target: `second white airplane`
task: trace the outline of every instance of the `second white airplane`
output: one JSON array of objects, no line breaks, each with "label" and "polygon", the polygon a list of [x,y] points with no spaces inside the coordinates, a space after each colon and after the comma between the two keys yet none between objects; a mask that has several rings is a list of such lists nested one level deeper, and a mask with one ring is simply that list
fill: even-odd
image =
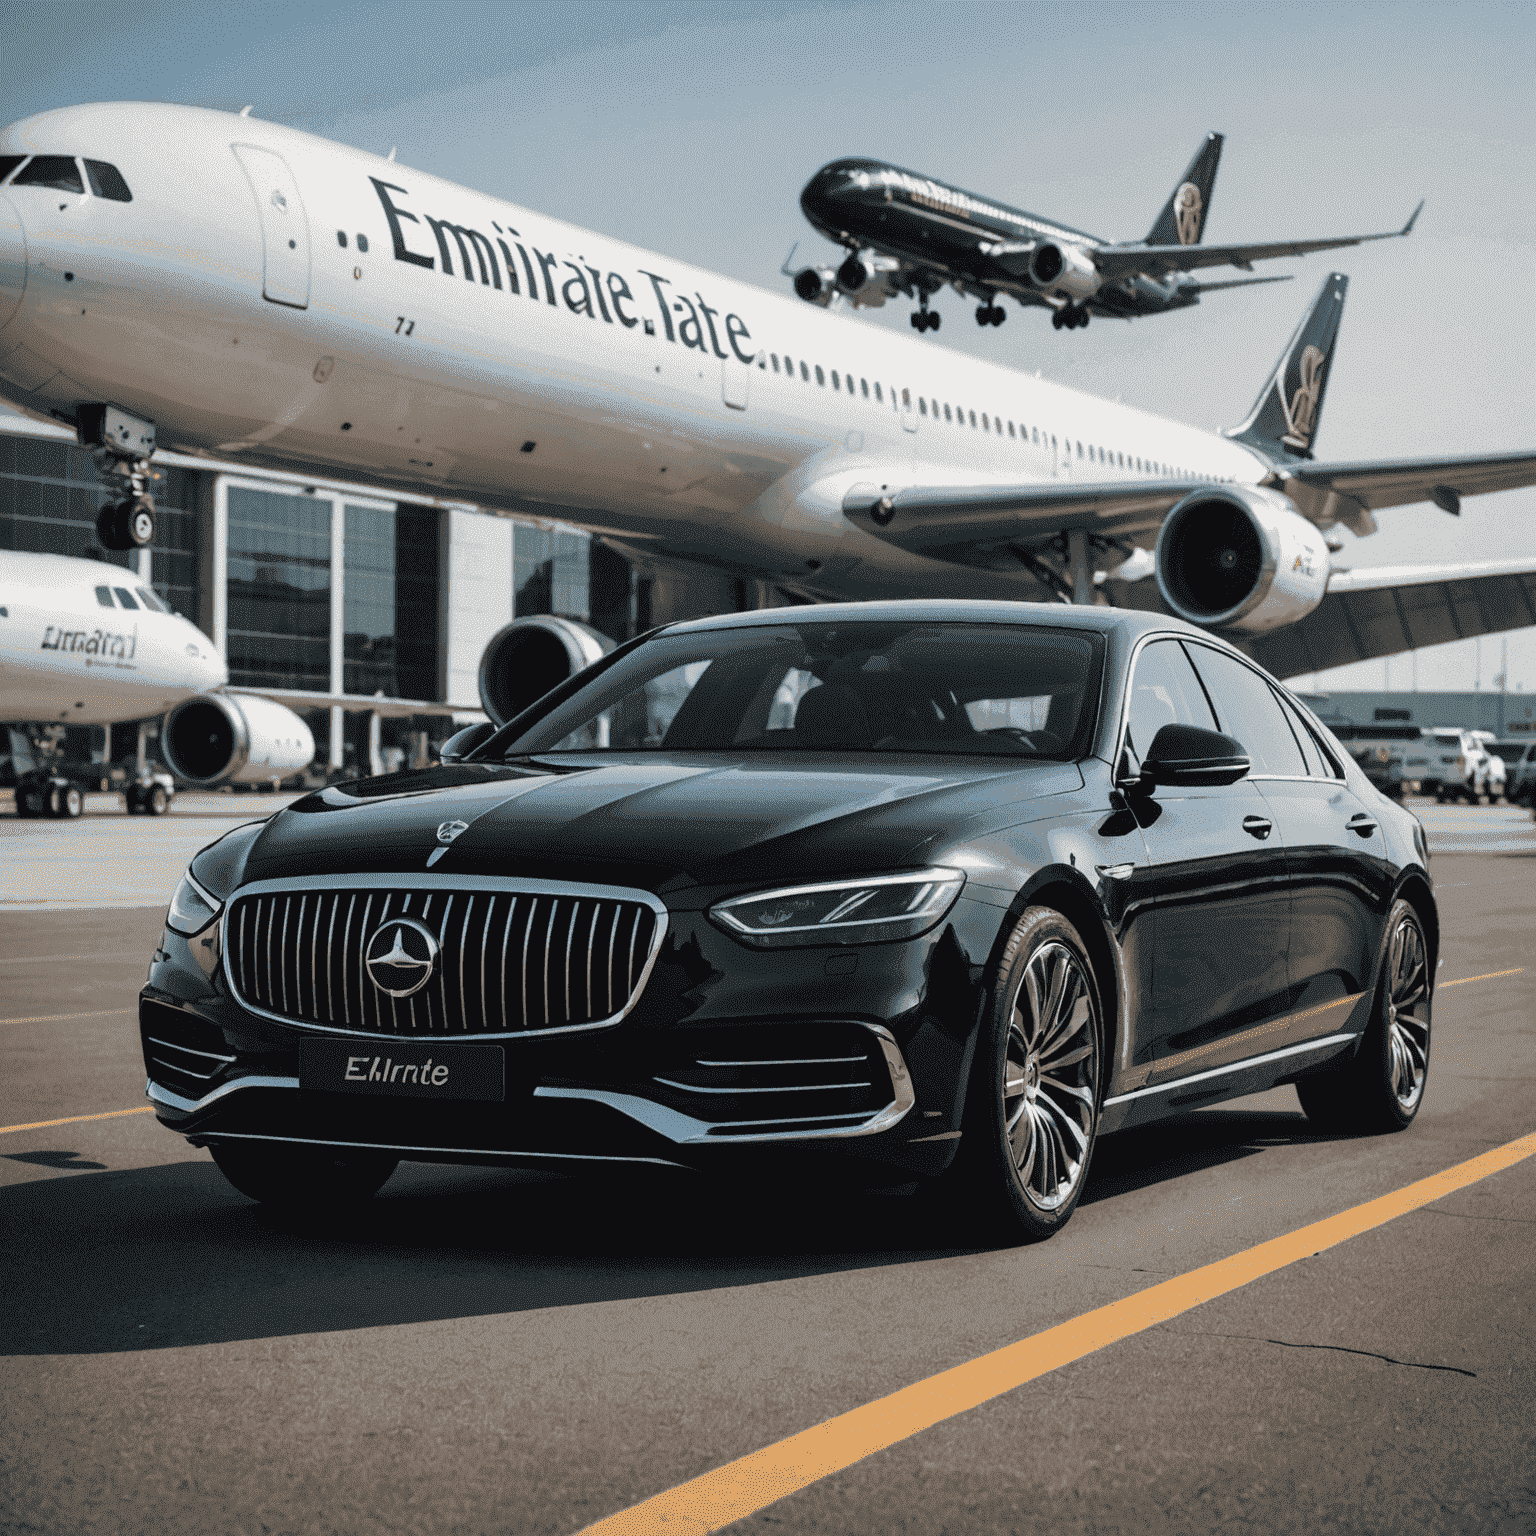
[{"label": "second white airplane", "polygon": [[[813,596],[969,595],[1090,600],[1105,577],[1118,600],[1166,609],[1242,640],[1282,673],[1536,621],[1528,563],[1340,576],[1330,572],[1327,530],[1340,523],[1363,535],[1379,509],[1429,499],[1454,513],[1465,495],[1536,483],[1536,454],[1338,464],[1312,457],[1346,285],[1331,274],[1245,422],[1227,434],[1212,434],[849,320],[676,262],[341,145],[244,116],[150,103],[49,111],[0,132],[0,394],[36,417],[67,421],[133,471],[149,443],[302,473],[345,471],[403,491],[458,495],[495,510],[541,514],[585,526],[635,556],[701,562]],[[1330,652],[1328,602],[1362,589],[1421,593],[1422,627],[1349,628],[1347,650]],[[1469,626],[1438,591],[1455,575],[1515,582]],[[1267,645],[1310,616],[1296,665]],[[1151,562],[1157,585],[1119,580]]]}]

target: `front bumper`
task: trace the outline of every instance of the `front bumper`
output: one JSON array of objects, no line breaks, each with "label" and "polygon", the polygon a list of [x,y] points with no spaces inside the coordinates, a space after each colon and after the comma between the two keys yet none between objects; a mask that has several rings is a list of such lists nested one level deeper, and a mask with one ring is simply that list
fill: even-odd
[{"label": "front bumper", "polygon": [[[635,1005],[612,1026],[578,1032],[497,1036],[505,1052],[505,1099],[496,1103],[324,1092],[303,1082],[299,1048],[318,1031],[246,1004],[230,981],[219,924],[194,940],[166,931],[139,1004],[149,1097],[161,1122],[199,1144],[238,1139],[383,1150],[408,1160],[541,1166],[623,1162],[709,1171],[751,1162],[879,1165],[899,1177],[941,1172],[956,1151],[985,966],[1003,914],[991,903],[962,896],[942,926],[918,939],[894,944],[772,951],[750,950],[715,930],[699,911],[669,911],[665,940]],[[375,1031],[353,1033],[360,1050],[385,1048],[389,1040]]]}]

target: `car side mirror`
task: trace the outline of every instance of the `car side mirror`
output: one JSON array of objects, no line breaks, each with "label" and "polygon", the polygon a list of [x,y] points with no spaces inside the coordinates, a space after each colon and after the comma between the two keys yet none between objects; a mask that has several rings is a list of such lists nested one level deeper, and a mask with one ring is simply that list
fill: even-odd
[{"label": "car side mirror", "polygon": [[1241,743],[1225,734],[1190,725],[1168,724],[1158,731],[1142,764],[1141,779],[1144,786],[1205,787],[1229,785],[1243,778],[1250,770],[1250,760]]},{"label": "car side mirror", "polygon": [[440,761],[444,766],[460,763],[494,735],[497,728],[493,723],[486,721],[465,728],[452,735],[443,745],[440,752]]}]

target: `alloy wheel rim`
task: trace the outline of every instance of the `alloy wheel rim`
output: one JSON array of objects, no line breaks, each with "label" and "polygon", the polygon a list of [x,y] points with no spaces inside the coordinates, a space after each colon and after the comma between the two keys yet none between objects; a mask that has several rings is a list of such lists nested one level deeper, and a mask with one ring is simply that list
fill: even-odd
[{"label": "alloy wheel rim", "polygon": [[1389,953],[1389,987],[1387,1033],[1389,1083],[1400,1110],[1413,1111],[1422,1095],[1426,1078],[1430,1031],[1430,997],[1426,947],[1417,922],[1405,916],[1393,931]]},{"label": "alloy wheel rim", "polygon": [[1012,1001],[1003,1068],[1002,1092],[1005,1130],[1016,1176],[1024,1195],[1037,1209],[1057,1210],[1074,1196],[1086,1169],[1096,1103],[1098,1065],[1096,1013],[1091,982],[1077,956],[1063,942],[1049,941],[1032,954]]}]

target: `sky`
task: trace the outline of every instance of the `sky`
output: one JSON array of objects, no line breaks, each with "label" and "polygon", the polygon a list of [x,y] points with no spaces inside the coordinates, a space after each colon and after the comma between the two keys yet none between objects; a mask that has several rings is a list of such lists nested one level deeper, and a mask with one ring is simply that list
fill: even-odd
[{"label": "sky", "polygon": [[[1182,314],[1056,333],[1043,312],[1010,308],[1004,328],[977,328],[969,301],[940,297],[945,329],[927,343],[977,355],[1211,429],[1241,420],[1332,261],[1353,280],[1315,451],[1326,460],[1536,449],[1536,192],[1536,8],[1528,4],[1265,4],[971,3],[885,4],[758,0],[372,3],[187,0],[9,0],[0,40],[0,115],[10,121],[53,106],[130,97],[237,109],[366,148],[546,213],[771,289],[788,283],[778,268],[798,241],[796,265],[833,256],[799,213],[798,191],[823,162],[870,154],[1113,239],[1141,238],[1207,130],[1228,135],[1204,238],[1221,242],[1397,229],[1422,197],[1427,204],[1411,238],[1263,266],[1296,281],[1221,294]],[[1378,535],[1358,541],[1341,529],[1340,566],[1440,563],[1536,554],[1536,488],[1467,500],[1459,520],[1431,507],[1383,512]],[[1494,688],[1506,646],[1494,637],[1302,678],[1312,688]],[[1509,635],[1506,687],[1536,692],[1536,629]],[[908,302],[860,315],[906,330]]]}]

